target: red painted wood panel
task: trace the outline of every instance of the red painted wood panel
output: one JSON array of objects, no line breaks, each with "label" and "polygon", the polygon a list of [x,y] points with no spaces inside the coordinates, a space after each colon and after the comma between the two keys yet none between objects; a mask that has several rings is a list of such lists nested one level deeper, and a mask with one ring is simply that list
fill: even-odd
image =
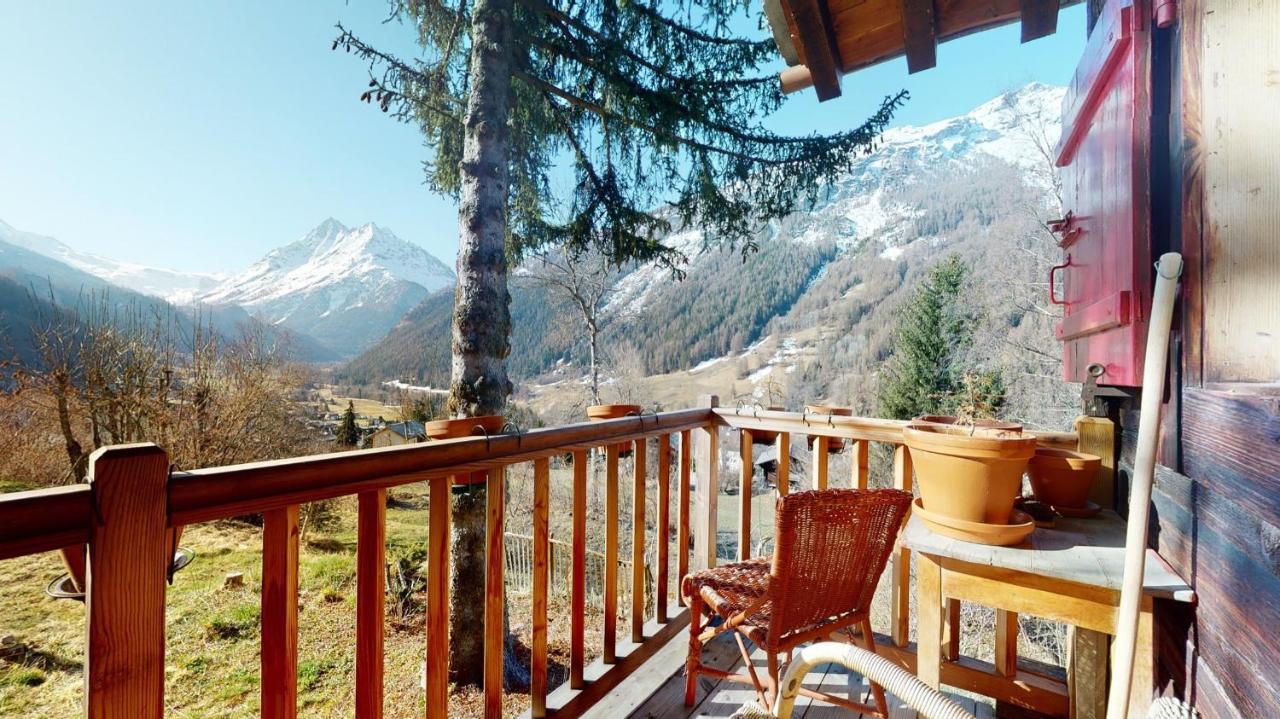
[{"label": "red painted wood panel", "polygon": [[1062,174],[1064,203],[1069,219],[1058,227],[1066,265],[1057,271],[1058,301],[1065,304],[1065,317],[1056,334],[1064,344],[1064,375],[1068,381],[1084,382],[1089,365],[1099,363],[1105,370],[1098,384],[1132,386],[1140,384],[1151,280],[1150,201],[1150,31],[1143,0],[1113,0],[1106,5],[1079,64],[1063,105],[1063,134],[1056,159]]}]

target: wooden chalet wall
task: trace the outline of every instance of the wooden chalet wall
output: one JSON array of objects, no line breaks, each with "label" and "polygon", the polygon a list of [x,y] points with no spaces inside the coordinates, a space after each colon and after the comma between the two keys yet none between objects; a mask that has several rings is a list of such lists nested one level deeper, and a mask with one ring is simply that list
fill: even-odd
[{"label": "wooden chalet wall", "polygon": [[[1155,251],[1180,250],[1187,259],[1181,298],[1181,326],[1175,328],[1172,351],[1182,359],[1172,367],[1154,499],[1153,544],[1197,591],[1198,607],[1166,605],[1157,609],[1158,682],[1170,693],[1192,699],[1204,717],[1280,717],[1280,465],[1280,129],[1280,2],[1269,0],[1178,0],[1178,22],[1155,37],[1152,204]],[[1135,399],[1120,407],[1122,479],[1131,464],[1138,420]]]}]

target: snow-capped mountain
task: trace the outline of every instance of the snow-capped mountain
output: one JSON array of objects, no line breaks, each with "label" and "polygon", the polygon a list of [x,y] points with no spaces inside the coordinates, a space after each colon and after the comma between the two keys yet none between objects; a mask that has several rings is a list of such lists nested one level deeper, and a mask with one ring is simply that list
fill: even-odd
[{"label": "snow-capped mountain", "polygon": [[[903,254],[911,243],[922,239],[914,221],[927,207],[929,201],[908,190],[932,175],[952,168],[973,168],[986,159],[1013,164],[1028,182],[1048,190],[1054,178],[1044,153],[1056,144],[1060,131],[1060,114],[1065,88],[1036,82],[998,96],[963,115],[920,126],[902,126],[885,131],[874,152],[858,159],[846,175],[833,184],[811,212],[798,213],[766,227],[760,242],[789,241],[811,244],[833,241],[844,250],[861,248],[870,241],[876,244],[881,258],[894,260]],[[620,279],[608,309],[626,314],[637,312],[670,280],[669,272],[655,264],[642,265]],[[688,230],[669,236],[664,242],[689,256],[688,276],[695,276],[700,264],[721,249],[705,247],[702,231]]]},{"label": "snow-capped mountain", "polygon": [[121,262],[89,253],[81,252],[54,238],[19,230],[0,220],[0,240],[57,261],[120,287],[128,288],[140,293],[160,298],[174,304],[188,304],[196,297],[213,289],[226,278],[220,275],[188,272]]},{"label": "snow-capped mountain", "polygon": [[344,355],[356,353],[381,337],[408,311],[429,293],[454,284],[453,270],[425,250],[372,223],[350,229],[331,217],[297,241],[272,251],[241,274],[231,277],[197,299],[211,305],[235,304],[266,321],[309,335]]}]

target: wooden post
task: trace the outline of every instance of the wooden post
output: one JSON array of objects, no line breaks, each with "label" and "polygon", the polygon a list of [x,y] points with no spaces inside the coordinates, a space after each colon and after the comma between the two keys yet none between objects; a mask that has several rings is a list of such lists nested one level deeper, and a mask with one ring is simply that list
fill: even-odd
[{"label": "wooden post", "polygon": [[1078,451],[1099,456],[1101,462],[1089,494],[1089,500],[1109,509],[1116,507],[1115,484],[1116,458],[1115,424],[1108,418],[1081,416],[1076,419],[1075,428],[1078,438]]},{"label": "wooden post", "polygon": [[819,436],[814,439],[812,456],[813,488],[817,490],[825,490],[828,486],[829,458],[829,449],[830,439],[825,436]]},{"label": "wooden post", "polygon": [[546,717],[548,610],[547,606],[549,549],[550,549],[548,520],[549,514],[549,490],[550,468],[549,459],[543,458],[534,461],[533,506],[532,636],[531,679],[531,716],[535,719]]},{"label": "wooden post", "polygon": [[790,433],[783,432],[778,435],[776,440],[777,458],[777,489],[780,496],[785,496],[789,493],[790,457],[791,438]]},{"label": "wooden post", "polygon": [[869,481],[869,442],[865,441],[851,442],[853,453],[851,487],[867,490]]},{"label": "wooden post", "polygon": [[631,641],[637,644],[643,642],[643,629],[646,592],[645,582],[646,488],[647,462],[647,442],[643,437],[634,441],[633,464],[633,479],[631,591]]},{"label": "wooden post", "polygon": [[426,643],[426,702],[428,717],[444,717],[448,709],[449,641],[448,634],[449,622],[451,503],[452,478],[444,477],[430,480],[428,540]]},{"label": "wooden post", "polygon": [[617,585],[618,581],[619,505],[619,479],[618,475],[619,455],[619,444],[610,444],[606,448],[605,525],[604,594],[603,662],[609,664],[616,663]]},{"label": "wooden post", "polygon": [[665,623],[668,619],[669,563],[669,546],[670,538],[669,525],[671,442],[671,435],[661,435],[659,439],[658,501],[657,528],[655,541],[657,546],[657,575],[655,592],[656,596],[656,619],[658,623]]},{"label": "wooden post", "polygon": [[1015,677],[1017,672],[1017,649],[1019,629],[1018,613],[1010,611],[997,609],[995,619],[995,659],[994,664],[997,673],[1005,677]]},{"label": "wooden post", "polygon": [[385,529],[386,489],[379,489],[358,494],[356,637],[356,719],[382,719],[383,713],[384,663],[385,561]]},{"label": "wooden post", "polygon": [[[693,431],[696,479],[693,499],[694,545],[694,570],[716,567],[718,517],[717,512],[720,427],[713,422]],[[699,407],[713,408],[718,406],[718,397],[714,395],[705,395],[699,398]]]},{"label": "wooden post", "polygon": [[1109,649],[1109,636],[1094,630],[1071,626],[1070,631],[1070,652],[1067,666],[1070,719],[1104,719],[1106,712],[1107,688],[1107,673]]},{"label": "wooden post", "polygon": [[943,614],[941,587],[941,568],[935,560],[924,554],[919,554],[917,563],[918,617],[918,657],[917,676],[921,682],[935,689],[939,688],[943,646],[945,639],[942,632]]},{"label": "wooden post", "polygon": [[959,600],[948,598],[945,602],[946,613],[944,618],[945,620],[944,635],[946,639],[946,646],[944,652],[944,658],[950,661],[958,660],[960,656],[961,634],[961,604]]},{"label": "wooden post", "polygon": [[263,512],[263,546],[261,608],[261,711],[263,719],[294,719],[297,715],[297,619],[298,573],[299,505]]},{"label": "wooden post", "polygon": [[488,470],[486,481],[486,569],[485,575],[483,681],[485,719],[502,719],[502,706],[504,635],[504,603],[505,593],[504,580],[505,470],[501,467]]},{"label": "wooden post", "polygon": [[749,431],[741,430],[740,435],[740,456],[742,464],[740,475],[738,560],[743,562],[751,557],[751,510],[753,475],[753,438]]},{"label": "wooden post", "polygon": [[86,716],[92,719],[115,718],[162,719],[164,712],[165,664],[165,596],[168,570],[173,556],[166,537],[168,460],[164,451],[151,443],[101,448],[90,457],[89,475],[96,511],[90,526],[86,571],[87,651],[85,663]]},{"label": "wooden post", "polygon": [[680,435],[681,441],[679,457],[677,516],[677,578],[676,582],[678,587],[689,570],[691,489],[691,456],[693,451],[692,430],[683,430]]},{"label": "wooden post", "polygon": [[[898,547],[893,553],[893,566],[891,574],[891,637],[895,645],[902,647],[908,645],[910,616],[910,549]],[[894,459],[894,487],[907,492],[912,492],[913,473],[910,455],[906,447],[898,444],[895,448]]]},{"label": "wooden post", "polygon": [[585,626],[585,594],[587,487],[588,453],[584,450],[573,451],[573,500],[571,564],[571,620],[570,645],[570,688],[579,690],[585,686],[584,676],[585,650],[584,638]]}]

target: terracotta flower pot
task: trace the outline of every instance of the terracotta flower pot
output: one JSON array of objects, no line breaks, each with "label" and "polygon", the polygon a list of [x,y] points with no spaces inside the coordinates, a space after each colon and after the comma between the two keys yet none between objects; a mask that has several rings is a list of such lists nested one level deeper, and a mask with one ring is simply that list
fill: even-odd
[{"label": "terracotta flower pot", "polygon": [[587,407],[587,415],[590,420],[597,421],[622,418],[630,416],[639,416],[642,411],[641,405],[635,404],[606,404],[602,405],[595,405]]},{"label": "terracotta flower pot", "polygon": [[[454,439],[499,434],[505,424],[505,418],[500,415],[482,416],[428,421],[425,426],[425,431],[429,439],[434,440]],[[481,471],[465,475],[453,475],[453,485],[468,485],[483,484],[487,478],[486,472]]]},{"label": "terracotta flower pot", "polygon": [[[852,409],[848,407],[829,405],[805,405],[805,413],[810,414],[816,414],[851,417],[853,413]],[[846,444],[842,438],[833,438],[828,438],[828,453],[832,454],[841,452]],[[807,441],[808,447],[812,447],[816,438],[814,435],[809,435]]]},{"label": "terracotta flower pot", "polygon": [[1039,447],[1028,464],[1028,473],[1033,494],[1035,498],[1054,507],[1080,509],[1085,507],[1092,484],[1100,464],[1100,457],[1068,450]]},{"label": "terracotta flower pot", "polygon": [[1028,463],[1035,452],[1036,438],[1009,431],[999,432],[993,430],[971,435],[968,427],[913,423],[904,429],[904,439],[918,478],[923,506],[932,513],[970,522],[1000,525],[1008,524],[1014,501],[1021,494],[1021,479]]},{"label": "terracotta flower pot", "polygon": [[[587,414],[590,421],[602,421],[630,417],[640,417],[643,408],[637,404],[606,404],[604,405],[595,405],[587,407]],[[630,456],[633,446],[631,442],[616,444],[619,451],[619,456],[624,457]]]},{"label": "terracotta flower pot", "polygon": [[[754,443],[772,444],[776,439],[779,433],[775,431],[760,429],[747,429],[746,431],[752,438]],[[764,408],[767,411],[785,411],[785,407],[772,405]]]},{"label": "terracotta flower pot", "polygon": [[500,415],[470,417],[428,421],[425,426],[425,431],[429,439],[436,440],[491,435],[500,433],[502,428],[505,424],[505,418]]},{"label": "terracotta flower pot", "polygon": [[922,415],[911,420],[912,424],[918,424],[963,428],[967,434],[971,427],[977,430],[973,433],[1005,432],[1021,433],[1023,428],[1022,424],[991,419],[977,419],[962,424],[958,417],[943,415]]}]

